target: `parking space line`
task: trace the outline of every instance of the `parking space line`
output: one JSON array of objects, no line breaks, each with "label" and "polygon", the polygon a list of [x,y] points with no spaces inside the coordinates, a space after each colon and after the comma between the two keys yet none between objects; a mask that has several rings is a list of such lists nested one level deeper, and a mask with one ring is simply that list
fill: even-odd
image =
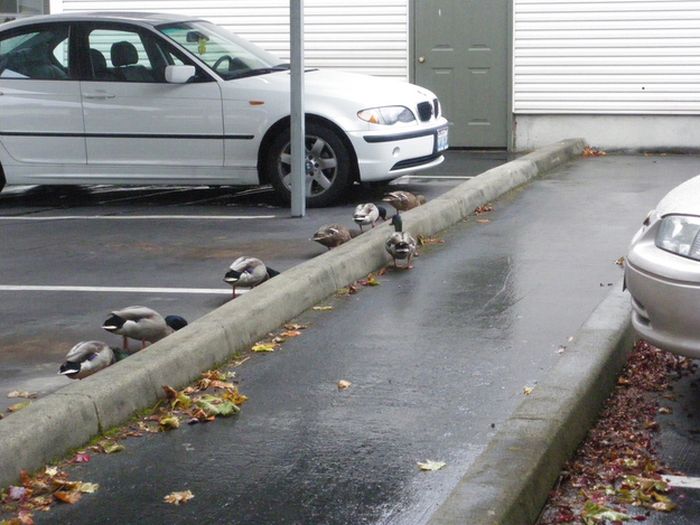
[{"label": "parking space line", "polygon": [[459,176],[437,175],[406,175],[399,178],[402,179],[425,179],[446,180],[468,180],[474,178],[471,176]]},{"label": "parking space line", "polygon": [[679,488],[700,489],[700,477],[675,476],[673,475],[662,475],[663,480],[667,482],[670,486]]},{"label": "parking space line", "polygon": [[240,215],[65,215],[63,216],[0,216],[0,220],[11,221],[45,221],[68,220],[152,220],[156,219],[163,220],[251,220],[262,219],[264,220],[278,218],[276,215],[254,215],[250,216]]},{"label": "parking space line", "polygon": [[[215,288],[175,288],[153,287],[118,287],[96,286],[54,286],[32,285],[0,285],[0,291],[37,291],[60,292],[101,292],[124,293],[146,293],[169,294],[230,295],[231,295],[231,289]],[[243,289],[239,290],[237,288],[237,293],[244,293],[248,290]]]}]

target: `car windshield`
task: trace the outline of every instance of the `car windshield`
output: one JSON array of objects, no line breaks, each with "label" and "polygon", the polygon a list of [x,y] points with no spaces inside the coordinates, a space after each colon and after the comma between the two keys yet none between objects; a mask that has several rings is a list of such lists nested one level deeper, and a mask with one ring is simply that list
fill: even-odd
[{"label": "car windshield", "polygon": [[225,29],[210,23],[201,21],[192,21],[159,26],[158,30],[185,48],[207,64],[219,75],[226,80],[270,73],[276,71],[288,69],[288,64],[283,64],[275,56],[240,38]]}]

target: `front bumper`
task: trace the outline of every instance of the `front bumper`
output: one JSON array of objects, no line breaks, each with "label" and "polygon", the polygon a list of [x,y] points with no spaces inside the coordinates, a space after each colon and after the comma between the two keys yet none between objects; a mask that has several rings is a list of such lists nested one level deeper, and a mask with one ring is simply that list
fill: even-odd
[{"label": "front bumper", "polygon": [[364,131],[352,132],[348,134],[357,155],[359,172],[361,181],[373,181],[390,180],[405,174],[412,173],[439,165],[444,161],[443,151],[438,149],[438,131],[447,128],[448,122],[443,118],[439,118],[429,126],[422,126],[414,130],[372,132]]},{"label": "front bumper", "polygon": [[[633,246],[625,264],[625,281],[632,297],[632,324],[637,333],[652,344],[665,350],[695,358],[700,358],[700,281],[694,279],[690,281],[677,280],[645,270],[644,267],[658,267],[660,259],[670,258],[669,264],[673,264],[678,256],[665,252],[654,247],[657,253],[653,253],[651,247],[647,246],[640,250]],[[646,265],[644,255],[654,257],[653,265]],[[700,263],[696,263],[699,270]]]}]

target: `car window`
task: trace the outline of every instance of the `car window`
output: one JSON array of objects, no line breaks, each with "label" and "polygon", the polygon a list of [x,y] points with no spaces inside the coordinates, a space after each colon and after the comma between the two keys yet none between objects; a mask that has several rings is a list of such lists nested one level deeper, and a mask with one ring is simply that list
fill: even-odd
[{"label": "car window", "polygon": [[[130,82],[165,82],[165,68],[169,65],[184,65],[184,61],[170,50],[165,42],[160,41],[156,36],[146,33],[105,27],[92,29],[88,33],[90,71],[93,79],[103,81]],[[199,70],[194,81],[202,80]]]},{"label": "car window", "polygon": [[227,80],[248,76],[268,73],[286,68],[286,64],[281,64],[279,59],[222,28],[207,22],[194,21],[162,25],[158,27],[160,31],[212,68],[218,75]]},{"label": "car window", "polygon": [[32,28],[20,33],[13,33],[10,37],[0,38],[0,78],[34,79],[49,80],[71,80],[69,57],[69,29],[67,25],[53,24],[40,29]]}]

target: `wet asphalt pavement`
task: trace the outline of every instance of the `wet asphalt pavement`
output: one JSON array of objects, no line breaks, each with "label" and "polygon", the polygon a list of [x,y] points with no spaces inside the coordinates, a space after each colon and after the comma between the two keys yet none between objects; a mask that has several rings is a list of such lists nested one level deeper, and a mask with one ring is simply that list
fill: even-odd
[{"label": "wet asphalt pavement", "polygon": [[[290,219],[288,208],[281,207],[269,189],[143,187],[139,188],[105,186],[101,187],[7,187],[0,195],[0,386],[0,412],[18,400],[5,397],[11,390],[24,390],[44,395],[66,384],[68,378],[55,374],[67,351],[80,340],[98,339],[118,346],[120,340],[99,328],[112,310],[135,304],[145,304],[165,314],[178,313],[192,322],[230,299],[230,289],[221,279],[233,260],[242,255],[256,255],[279,272],[324,252],[325,248],[308,240],[320,225],[337,222],[352,226],[352,209],[358,202],[379,201],[386,188],[355,187],[347,203],[328,209],[309,209],[305,219]],[[434,197],[468,178],[506,161],[505,152],[481,153],[451,152],[448,159],[438,170],[427,172],[424,177],[405,177],[394,182],[396,186]],[[7,286],[68,286],[74,289],[63,291],[11,289]],[[178,293],[178,288],[202,288],[205,293]],[[142,288],[135,292],[114,291],[114,286]],[[129,218],[155,215],[171,217],[148,220]],[[85,291],[76,291],[74,287],[93,287]]]},{"label": "wet asphalt pavement", "polygon": [[[568,340],[622,274],[616,263],[646,213],[668,189],[700,171],[700,158],[687,156],[584,158],[496,201],[488,223],[477,223],[474,217],[442,233],[445,244],[424,248],[412,271],[386,273],[379,287],[363,289],[357,296],[332,298],[333,312],[308,312],[301,317],[312,326],[275,353],[255,356],[236,370],[241,391],[251,398],[238,417],[127,441],[124,453],[98,457],[73,469],[73,477],[101,484],[99,492],[72,506],[63,506],[36,518],[38,523],[206,523],[269,524],[424,523],[449,493],[460,476],[523,397],[523,386],[534,386],[554,363]],[[197,225],[158,223],[124,232],[109,224],[90,223],[90,240],[84,231],[71,231],[69,222],[57,221],[50,226],[56,237],[46,245],[33,237],[29,224],[2,223],[3,262],[0,271],[4,281],[104,283],[107,277],[93,268],[108,268],[109,282],[154,286],[215,287],[238,246],[225,233],[210,239]],[[53,294],[1,292],[14,329],[2,324],[0,336],[3,346],[1,365],[27,353],[22,343],[36,336],[37,348],[51,339],[66,344],[89,326],[89,337],[103,337],[98,327],[110,305],[148,302],[164,312],[178,311],[194,318],[225,301],[225,297],[76,294],[75,303],[53,298]],[[282,269],[323,251],[312,244],[288,240],[307,238],[321,217],[327,223],[348,216],[348,209],[312,211],[307,220],[276,220],[270,261]],[[178,508],[161,502],[165,493],[189,488],[196,498]],[[419,473],[416,460],[444,460],[448,466],[435,473]],[[159,232],[168,242],[134,239],[142,231]],[[410,181],[415,190],[441,192],[439,184]],[[237,241],[256,248],[255,234],[249,232]],[[338,391],[335,384],[342,378],[354,383],[348,390]],[[3,388],[21,371],[15,369],[0,381]],[[0,211],[5,216],[14,209],[0,198]],[[214,244],[224,255],[208,258]],[[14,264],[4,257],[9,242]],[[85,250],[96,251],[85,264]],[[12,313],[24,308],[26,318]],[[90,205],[79,212],[95,213]],[[138,242],[158,246],[149,250]],[[158,265],[147,262],[157,255]]]}]

